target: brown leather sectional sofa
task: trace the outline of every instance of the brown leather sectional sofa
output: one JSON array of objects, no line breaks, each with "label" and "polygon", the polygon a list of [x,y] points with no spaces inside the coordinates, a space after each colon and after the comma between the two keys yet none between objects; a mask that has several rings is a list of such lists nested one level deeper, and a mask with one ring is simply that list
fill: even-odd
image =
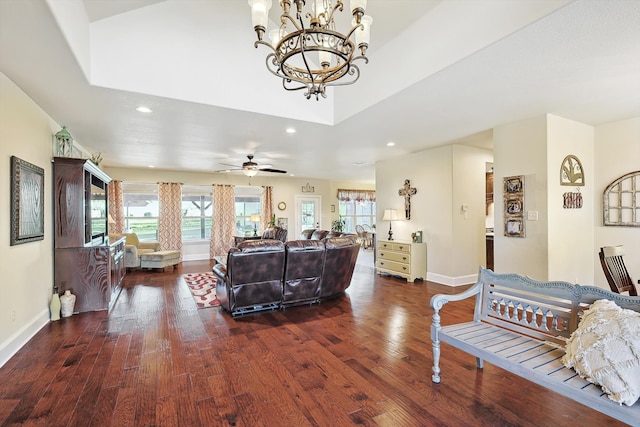
[{"label": "brown leather sectional sofa", "polygon": [[258,311],[319,302],[341,295],[350,284],[359,250],[359,246],[353,234],[342,237],[325,237],[321,239],[304,239],[283,243],[277,240],[252,240],[243,242],[228,251],[226,264],[216,264],[212,269],[217,278],[216,293],[222,307],[234,316]]}]

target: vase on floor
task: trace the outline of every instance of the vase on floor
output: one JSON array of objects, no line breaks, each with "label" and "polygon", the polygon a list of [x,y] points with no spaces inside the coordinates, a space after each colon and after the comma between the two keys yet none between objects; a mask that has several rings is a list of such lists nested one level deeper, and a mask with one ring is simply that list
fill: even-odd
[{"label": "vase on floor", "polygon": [[61,305],[60,298],[57,291],[57,288],[54,288],[54,292],[51,299],[50,304],[51,321],[56,321],[60,319]]},{"label": "vase on floor", "polygon": [[70,317],[73,313],[75,303],[76,299],[76,296],[72,294],[70,290],[66,290],[64,294],[60,298],[61,309],[62,317]]}]

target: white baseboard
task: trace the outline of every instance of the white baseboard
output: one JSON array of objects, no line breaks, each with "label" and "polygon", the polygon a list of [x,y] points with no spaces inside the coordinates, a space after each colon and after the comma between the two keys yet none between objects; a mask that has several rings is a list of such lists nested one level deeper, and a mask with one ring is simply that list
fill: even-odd
[{"label": "white baseboard", "polygon": [[474,274],[471,275],[454,277],[442,275],[435,273],[431,273],[427,272],[427,280],[430,281],[441,284],[455,287],[465,285],[476,283],[478,275]]},{"label": "white baseboard", "polygon": [[49,314],[49,310],[45,309],[29,323],[16,332],[4,343],[0,349],[0,368],[12,357],[41,329],[50,322]]}]

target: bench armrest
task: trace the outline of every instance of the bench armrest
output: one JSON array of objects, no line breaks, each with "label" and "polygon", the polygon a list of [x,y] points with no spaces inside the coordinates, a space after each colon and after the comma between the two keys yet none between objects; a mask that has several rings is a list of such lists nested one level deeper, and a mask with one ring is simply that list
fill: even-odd
[{"label": "bench armrest", "polygon": [[453,301],[458,301],[466,299],[475,296],[479,295],[482,289],[482,282],[477,282],[474,286],[459,294],[452,295],[442,294],[437,294],[432,297],[430,301],[430,305],[436,313],[448,302]]},{"label": "bench armrest", "polygon": [[[433,355],[434,364],[433,369],[432,381],[435,383],[440,383],[440,369],[439,365],[440,357],[440,341],[439,334],[441,329],[439,312],[445,304],[451,301],[460,301],[475,296],[476,300],[474,315],[474,320],[479,321],[481,297],[483,286],[483,282],[479,280],[476,284],[462,293],[453,295],[439,294],[434,295],[431,299],[430,304],[434,311],[432,318],[431,334]],[[478,358],[478,366],[481,367],[481,362]]]}]

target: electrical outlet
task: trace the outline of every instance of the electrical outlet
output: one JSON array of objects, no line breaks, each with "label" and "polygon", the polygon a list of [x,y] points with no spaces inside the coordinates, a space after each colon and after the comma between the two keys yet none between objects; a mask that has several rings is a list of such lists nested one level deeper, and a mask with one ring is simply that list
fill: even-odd
[{"label": "electrical outlet", "polygon": [[16,319],[16,314],[15,310],[11,310],[10,319],[11,317],[11,322],[14,323]]},{"label": "electrical outlet", "polygon": [[527,214],[527,219],[530,221],[537,221],[538,219],[538,211],[528,211]]}]

